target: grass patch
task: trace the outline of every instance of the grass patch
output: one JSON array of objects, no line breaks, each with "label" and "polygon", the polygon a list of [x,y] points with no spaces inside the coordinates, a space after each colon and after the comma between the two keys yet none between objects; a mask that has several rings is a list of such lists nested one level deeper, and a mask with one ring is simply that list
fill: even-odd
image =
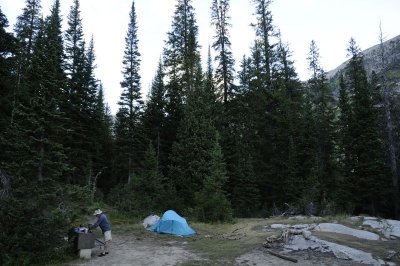
[{"label": "grass patch", "polygon": [[215,224],[193,223],[191,226],[197,231],[198,235],[189,242],[188,247],[196,253],[200,253],[201,256],[207,259],[206,261],[192,261],[186,262],[182,265],[217,265],[233,263],[235,258],[250,251],[254,248],[261,246],[267,234],[260,229],[265,225],[266,220],[262,219],[238,219],[237,222],[229,224]]}]

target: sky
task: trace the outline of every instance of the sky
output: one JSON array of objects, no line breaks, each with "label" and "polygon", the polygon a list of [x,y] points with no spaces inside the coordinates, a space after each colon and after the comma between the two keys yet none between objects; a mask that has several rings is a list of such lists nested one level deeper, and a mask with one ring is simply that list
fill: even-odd
[{"label": "sky", "polygon": [[[346,46],[352,36],[360,48],[365,49],[378,43],[379,29],[381,23],[385,40],[400,35],[400,0],[274,0],[271,5],[273,24],[280,30],[283,42],[288,44],[299,78],[305,81],[309,76],[307,59],[310,43],[313,39],[319,48],[322,68],[327,71],[332,70],[346,60]],[[133,0],[80,0],[83,29],[85,37],[89,41],[93,35],[96,57],[96,77],[102,81],[104,87],[106,100],[112,111],[115,115],[118,108],[117,103],[122,91],[120,84],[122,77],[122,61],[125,44],[125,38],[129,22],[129,14]],[[172,18],[177,0],[134,0],[137,18],[139,46],[139,51],[141,55],[141,67],[140,71],[142,86],[142,96],[146,97],[157,67],[167,36],[167,32],[171,30]],[[254,12],[255,8],[251,0],[230,0],[231,8],[230,12],[231,20],[230,37],[237,70],[243,55],[250,55],[250,48],[255,38],[255,33],[250,24],[255,22]],[[202,61],[204,65],[206,60],[208,47],[213,42],[214,30],[210,23],[210,12],[211,0],[193,0],[199,31],[198,41],[201,46]],[[17,17],[22,13],[22,9],[25,5],[25,0],[0,0],[0,6],[3,13],[7,16],[10,26],[7,31],[12,31]],[[69,10],[74,0],[61,0],[61,13],[65,31]],[[41,0],[43,16],[48,15],[54,0]]]}]

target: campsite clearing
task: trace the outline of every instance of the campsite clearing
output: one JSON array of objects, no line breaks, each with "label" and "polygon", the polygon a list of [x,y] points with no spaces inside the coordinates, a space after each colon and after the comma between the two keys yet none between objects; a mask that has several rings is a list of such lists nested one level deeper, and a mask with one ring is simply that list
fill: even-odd
[{"label": "campsite clearing", "polygon": [[[272,236],[282,229],[271,229],[271,224],[307,224],[329,222],[339,219],[335,218],[304,218],[294,219],[282,218],[260,219],[239,219],[233,224],[205,224],[188,222],[197,232],[197,236],[183,237],[155,233],[145,230],[140,223],[131,224],[127,223],[114,225],[112,252],[104,257],[97,257],[98,250],[93,250],[92,259],[87,261],[77,260],[67,265],[180,265],[184,266],[199,265],[277,265],[282,266],[295,264],[293,262],[271,255],[262,245],[268,236]],[[358,249],[371,254],[373,258],[383,260],[395,252],[400,251],[400,240],[388,240],[366,241],[352,236],[329,232],[318,231],[311,234],[323,240]],[[310,249],[283,253],[299,261],[296,265],[366,265],[350,260],[338,259],[332,252],[322,252]],[[341,224],[358,229],[360,228],[360,223],[348,217],[339,220]],[[398,254],[391,258],[390,262],[397,263],[388,265],[399,265],[400,259]],[[272,250],[282,253],[284,247]]]}]

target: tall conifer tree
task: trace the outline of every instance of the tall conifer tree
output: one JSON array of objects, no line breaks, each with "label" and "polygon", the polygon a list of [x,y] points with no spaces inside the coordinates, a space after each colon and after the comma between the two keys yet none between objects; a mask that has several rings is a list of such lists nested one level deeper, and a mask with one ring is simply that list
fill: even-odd
[{"label": "tall conifer tree", "polygon": [[65,137],[65,146],[68,147],[70,163],[73,167],[73,171],[67,180],[73,183],[86,184],[92,174],[92,164],[90,152],[89,150],[91,146],[88,129],[90,117],[89,112],[88,98],[89,98],[86,82],[87,82],[87,67],[86,50],[81,17],[80,4],[80,0],[74,0],[73,4],[68,15],[68,27],[65,33],[65,70],[67,77],[67,88],[62,106],[62,111],[65,112],[68,119],[66,126],[70,133]]},{"label": "tall conifer tree", "polygon": [[16,78],[12,71],[15,64],[17,49],[17,40],[12,33],[7,32],[6,29],[9,26],[7,18],[2,12],[0,7],[0,38],[2,41],[0,44],[0,76],[2,77],[0,80],[0,131],[4,133],[6,128],[10,125],[11,114],[15,95],[15,82]]},{"label": "tall conifer tree", "polygon": [[19,103],[25,100],[28,95],[25,92],[25,77],[27,69],[31,62],[31,58],[33,51],[33,45],[40,26],[41,14],[41,0],[26,0],[25,4],[26,4],[21,15],[17,17],[17,21],[14,27],[15,34],[20,44],[18,51],[18,60],[16,72],[17,74],[17,82],[15,92],[15,97],[13,103],[13,108],[11,117],[11,121],[13,121],[13,117],[18,107]]},{"label": "tall conifer tree", "polygon": [[348,48],[348,52],[351,57],[350,61],[346,69],[346,77],[347,85],[353,93],[352,100],[354,120],[351,126],[351,133],[353,137],[352,150],[354,161],[354,176],[352,182],[354,186],[356,208],[356,212],[367,211],[373,215],[377,214],[380,208],[380,202],[388,188],[387,171],[387,166],[384,161],[382,142],[380,138],[377,117],[377,111],[372,98],[372,93],[371,86],[368,81],[366,72],[363,65],[363,57],[353,38],[351,39]]},{"label": "tall conifer tree", "polygon": [[231,216],[231,209],[230,204],[224,192],[224,187],[227,179],[225,167],[218,139],[218,133],[215,127],[215,121],[212,113],[213,97],[200,83],[194,90],[190,91],[184,111],[184,117],[179,127],[177,140],[174,144],[171,160],[172,161],[169,173],[169,178],[173,181],[178,195],[180,195],[180,205],[176,206],[183,212],[187,211],[184,206],[195,206],[199,211],[200,218],[207,221],[224,220],[229,220]]},{"label": "tall conifer tree", "polygon": [[138,47],[137,27],[135,5],[133,0],[129,16],[129,23],[126,37],[125,38],[125,48],[123,60],[123,79],[121,83],[123,90],[118,103],[120,107],[117,114],[116,129],[117,146],[120,149],[118,161],[122,163],[119,167],[121,170],[120,176],[126,177],[126,181],[129,183],[134,174],[141,156],[143,157],[144,153],[140,141],[139,128],[138,126],[143,107],[143,102],[141,98],[141,86],[139,70],[140,68],[140,55]]},{"label": "tall conifer tree", "polygon": [[166,110],[166,121],[164,137],[165,148],[168,158],[172,150],[172,146],[176,139],[177,129],[183,116],[183,108],[188,92],[195,88],[196,78],[196,73],[199,73],[200,60],[199,47],[197,39],[198,33],[198,28],[192,3],[192,0],[177,0],[177,2],[172,20],[172,28],[168,35],[164,49],[164,58],[165,76],[168,81],[166,84],[166,97],[167,101]]},{"label": "tall conifer tree", "polygon": [[327,193],[329,191],[333,192],[335,190],[334,169],[334,136],[333,121],[334,123],[333,95],[330,89],[326,75],[320,64],[319,59],[320,61],[319,51],[314,41],[312,41],[310,45],[308,60],[309,64],[309,71],[311,72],[311,76],[308,82],[308,87],[312,99],[313,105],[316,135],[317,142],[316,145],[316,161],[315,170],[317,174],[321,189]]},{"label": "tall conifer tree", "polygon": [[270,7],[272,0],[252,0],[256,7],[255,14],[257,21],[253,26],[255,27],[257,39],[259,42],[261,54],[262,78],[262,86],[266,89],[271,89],[271,67],[273,60],[273,48],[274,46],[272,38],[275,34],[274,27],[272,23],[272,15]]},{"label": "tall conifer tree", "polygon": [[154,78],[148,97],[143,117],[143,125],[145,129],[146,134],[151,141],[156,150],[157,169],[163,171],[167,168],[163,141],[164,139],[163,132],[164,134],[165,120],[165,109],[166,105],[165,92],[165,87],[163,79],[164,77],[162,62],[160,60],[158,67],[157,72]]},{"label": "tall conifer tree", "polygon": [[211,8],[211,21],[215,28],[215,32],[213,47],[217,52],[215,59],[217,61],[216,78],[216,85],[219,92],[223,101],[225,106],[226,106],[229,97],[231,98],[233,83],[234,75],[233,77],[234,69],[234,60],[233,55],[231,49],[231,43],[229,37],[230,17],[228,13],[230,8],[229,0],[213,0]]}]

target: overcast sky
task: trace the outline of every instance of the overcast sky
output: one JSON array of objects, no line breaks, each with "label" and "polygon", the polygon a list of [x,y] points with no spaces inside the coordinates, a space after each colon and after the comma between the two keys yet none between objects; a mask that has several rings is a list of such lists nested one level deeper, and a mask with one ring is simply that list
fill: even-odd
[{"label": "overcast sky", "polygon": [[[311,40],[315,40],[320,50],[322,67],[327,71],[334,68],[346,60],[346,47],[350,37],[354,37],[361,49],[365,49],[378,43],[379,22],[381,22],[385,38],[390,39],[400,34],[400,0],[274,0],[271,6],[275,26],[280,29],[283,41],[289,44],[298,74],[301,79],[308,79],[308,74],[306,58]],[[93,34],[95,43],[96,61],[96,76],[103,82],[106,99],[113,113],[118,109],[117,102],[122,90],[120,86],[123,54],[131,4],[133,0],[80,0],[84,34],[88,41]],[[177,0],[135,0],[138,28],[139,47],[141,56],[142,97],[146,96],[157,66],[167,34],[171,29],[172,18]],[[254,7],[251,0],[231,0],[231,20],[232,28],[230,29],[232,48],[237,66],[244,54],[249,55],[249,48],[254,40],[254,31],[249,25],[256,20],[253,15]],[[211,0],[193,0],[197,20],[199,28],[199,42],[202,47],[202,60],[206,60],[208,45],[212,43],[213,29],[210,25],[210,12]],[[22,9],[25,5],[25,0],[0,0],[0,6],[10,23],[9,32],[13,29],[17,16],[22,13]],[[61,5],[64,27],[67,21],[67,16],[74,0],[62,0]],[[46,17],[55,0],[42,0],[42,11]]]}]

